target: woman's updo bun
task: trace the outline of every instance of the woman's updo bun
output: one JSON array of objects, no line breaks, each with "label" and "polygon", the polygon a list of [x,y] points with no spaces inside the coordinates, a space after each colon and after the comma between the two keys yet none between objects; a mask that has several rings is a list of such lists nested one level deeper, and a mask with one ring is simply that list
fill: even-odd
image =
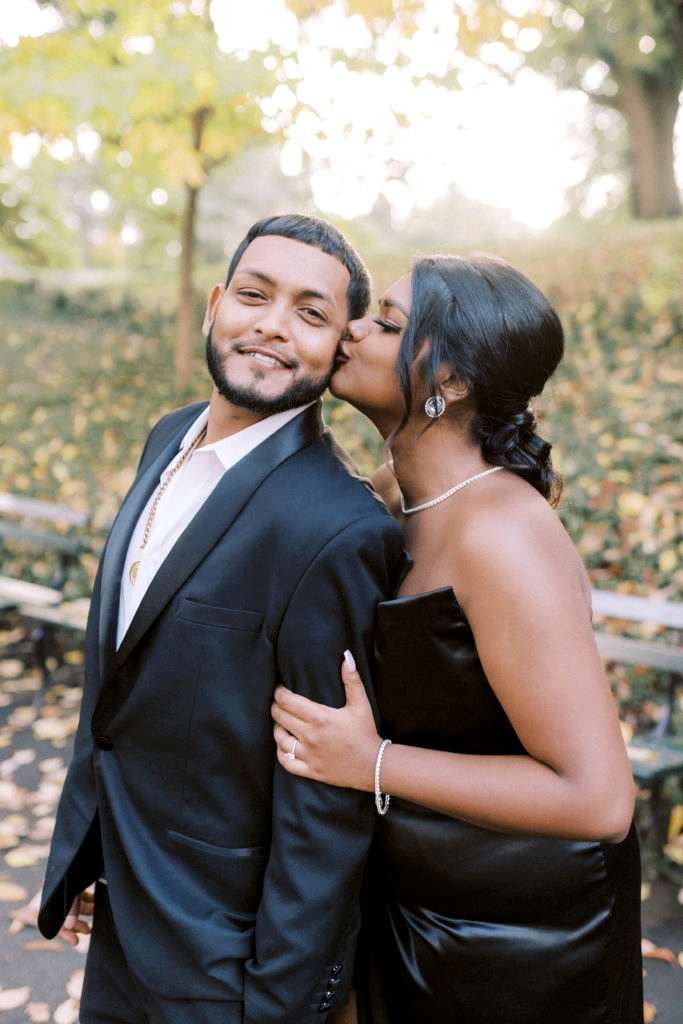
[{"label": "woman's updo bun", "polygon": [[492,465],[499,465],[523,477],[550,501],[559,498],[560,481],[552,466],[551,445],[538,434],[535,416],[529,408],[523,412],[514,414],[504,421],[487,415],[474,415],[471,425],[472,436],[480,446],[484,459]]},{"label": "woman's updo bun", "polygon": [[477,409],[470,423],[470,434],[489,464],[502,466],[527,480],[546,498],[556,503],[562,485],[551,464],[551,445],[538,435],[536,421],[528,402],[540,393],[562,358],[564,347],[563,329],[554,308],[534,284],[504,261],[490,256],[460,257],[436,256],[418,259],[413,267],[411,309],[399,356],[399,373],[408,411],[411,407],[410,371],[426,338],[431,342],[421,368],[428,386],[433,391],[439,369],[448,365],[459,382],[466,385]]}]

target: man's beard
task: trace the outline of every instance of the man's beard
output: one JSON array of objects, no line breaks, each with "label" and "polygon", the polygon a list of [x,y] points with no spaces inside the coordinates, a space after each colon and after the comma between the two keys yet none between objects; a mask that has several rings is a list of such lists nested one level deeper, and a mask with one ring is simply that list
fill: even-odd
[{"label": "man's beard", "polygon": [[304,377],[294,382],[279,395],[269,397],[258,393],[255,388],[243,387],[231,383],[224,372],[219,355],[216,350],[212,339],[213,327],[212,323],[206,338],[206,361],[213,383],[222,397],[234,405],[262,415],[271,415],[311,403],[319,398],[329,385],[334,366],[323,376],[318,378]]}]

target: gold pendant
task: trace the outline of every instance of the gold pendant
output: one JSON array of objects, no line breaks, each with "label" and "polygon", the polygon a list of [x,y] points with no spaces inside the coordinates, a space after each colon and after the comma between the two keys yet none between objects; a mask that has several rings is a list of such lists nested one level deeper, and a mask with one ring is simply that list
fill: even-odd
[{"label": "gold pendant", "polygon": [[139,560],[132,563],[129,570],[129,579],[131,584],[135,585],[141,563]]}]

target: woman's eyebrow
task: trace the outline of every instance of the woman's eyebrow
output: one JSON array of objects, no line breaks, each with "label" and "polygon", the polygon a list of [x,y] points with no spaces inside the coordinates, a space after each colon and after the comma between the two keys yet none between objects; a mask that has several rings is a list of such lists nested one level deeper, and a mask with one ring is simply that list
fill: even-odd
[{"label": "woman's eyebrow", "polygon": [[392,306],[396,308],[408,319],[409,317],[409,313],[407,309],[400,303],[392,299],[382,298],[379,303],[380,307],[381,306],[387,307]]}]

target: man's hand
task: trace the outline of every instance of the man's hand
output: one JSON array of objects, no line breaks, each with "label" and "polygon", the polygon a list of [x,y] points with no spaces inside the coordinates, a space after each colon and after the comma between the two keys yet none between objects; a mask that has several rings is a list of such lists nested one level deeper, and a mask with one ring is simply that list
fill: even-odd
[{"label": "man's hand", "polygon": [[91,924],[82,918],[92,918],[94,910],[94,892],[86,890],[76,897],[61,929],[58,934],[64,941],[73,946],[77,946],[79,934],[91,934]]}]

